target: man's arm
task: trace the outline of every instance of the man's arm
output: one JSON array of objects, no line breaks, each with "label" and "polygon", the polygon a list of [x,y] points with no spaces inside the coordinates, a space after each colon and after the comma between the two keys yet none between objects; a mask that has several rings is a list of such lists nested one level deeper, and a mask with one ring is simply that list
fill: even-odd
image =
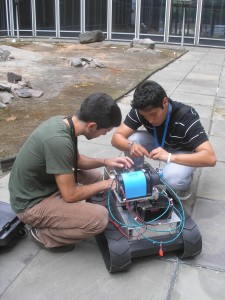
[{"label": "man's arm", "polygon": [[78,168],[85,170],[87,170],[101,167],[106,166],[122,168],[130,168],[133,163],[133,162],[129,157],[125,157],[105,158],[93,158],[85,156],[80,154],[79,157],[78,164]]},{"label": "man's arm", "polygon": [[63,198],[66,202],[75,202],[86,199],[100,192],[102,192],[106,191],[110,188],[113,181],[112,179],[104,180],[92,184],[86,185],[76,185],[75,182],[74,178],[74,174],[58,174],[60,175],[55,175],[56,182],[60,192]]},{"label": "man's arm", "polygon": [[[86,199],[100,192],[107,191],[111,186],[113,182],[113,179],[103,180],[92,184],[86,185],[77,185],[75,182],[74,174],[59,174],[55,176],[56,182],[60,192],[63,198],[66,202],[75,202]],[[96,168],[104,166],[109,166],[123,168],[129,168],[134,163],[130,158],[126,157],[107,158],[103,159],[93,158],[87,157],[78,153],[78,168],[85,170]]]},{"label": "man's arm", "polygon": [[136,131],[132,129],[124,124],[121,124],[117,129],[113,135],[113,137],[111,142],[114,147],[120,150],[125,151],[129,151],[131,156],[136,157],[141,157],[144,155],[149,158],[149,154],[147,150],[141,145],[136,143],[134,145],[130,140],[129,142],[128,137],[132,135],[132,134]]},{"label": "man's arm", "polygon": [[[210,142],[206,141],[200,145],[195,149],[195,152],[186,154],[171,154],[170,161],[174,163],[192,167],[211,167],[215,166],[216,162],[216,156]],[[153,150],[152,150],[149,157],[155,160],[161,160],[165,162],[167,162],[169,155],[167,151],[160,147],[157,148]]]}]

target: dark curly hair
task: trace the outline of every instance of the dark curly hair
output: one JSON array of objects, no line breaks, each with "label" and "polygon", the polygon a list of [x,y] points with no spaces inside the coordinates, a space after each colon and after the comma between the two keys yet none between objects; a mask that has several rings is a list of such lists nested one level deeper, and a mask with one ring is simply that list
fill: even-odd
[{"label": "dark curly hair", "polygon": [[121,124],[122,116],[121,111],[119,107],[116,102],[112,99],[112,97],[104,93],[94,93],[87,97],[82,103],[79,111],[74,114],[79,118],[79,120],[86,122],[94,122],[97,124],[97,128],[98,130],[104,128],[117,127]]},{"label": "dark curly hair", "polygon": [[147,108],[151,107],[155,108],[158,107],[163,108],[163,99],[168,96],[167,95],[165,91],[157,82],[149,80],[146,81],[138,85],[134,93],[133,99],[131,102],[131,107],[135,109],[145,110]]}]

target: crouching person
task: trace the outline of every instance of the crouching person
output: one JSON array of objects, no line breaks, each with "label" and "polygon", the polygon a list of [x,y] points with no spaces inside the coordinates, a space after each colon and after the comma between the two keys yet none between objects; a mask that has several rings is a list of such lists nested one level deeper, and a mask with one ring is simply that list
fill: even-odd
[{"label": "crouching person", "polygon": [[112,179],[102,180],[102,175],[98,168],[103,166],[122,167],[130,167],[133,162],[129,157],[107,158],[93,158],[82,155],[77,148],[77,136],[84,136],[89,140],[105,134],[121,124],[121,110],[111,97],[102,93],[97,93],[91,95],[82,102],[79,112],[74,113],[72,117],[60,116],[53,117],[39,125],[29,137],[18,153],[10,175],[9,184],[10,200],[12,208],[22,222],[31,226],[31,238],[45,249],[56,251],[68,251],[73,249],[75,243],[87,238],[98,234],[104,230],[108,222],[108,212],[106,208],[100,205],[82,201],[89,198],[98,193],[107,191],[111,187]]}]

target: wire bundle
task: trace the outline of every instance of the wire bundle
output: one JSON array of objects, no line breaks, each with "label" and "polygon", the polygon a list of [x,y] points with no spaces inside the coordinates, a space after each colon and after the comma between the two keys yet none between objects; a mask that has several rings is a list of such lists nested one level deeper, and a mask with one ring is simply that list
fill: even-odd
[{"label": "wire bundle", "polygon": [[[181,213],[177,208],[174,207],[175,212],[177,213],[180,219],[180,223],[176,228],[168,230],[158,230],[152,227],[157,226],[153,223],[161,219],[166,213],[170,207],[170,200],[168,197],[168,205],[166,209],[162,214],[155,218],[149,221],[145,222],[137,213],[137,211],[135,215],[129,203],[132,201],[126,201],[126,207],[130,214],[133,220],[133,224],[126,224],[121,222],[116,218],[112,212],[111,207],[111,190],[108,191],[108,209],[110,216],[110,220],[122,234],[128,238],[131,238],[124,232],[124,228],[131,228],[138,233],[137,237],[141,237],[145,239],[154,244],[160,244],[160,251],[163,244],[167,244],[171,243],[177,239],[182,233],[184,227],[185,219],[184,211],[183,206],[178,196],[166,183],[161,180],[164,185],[176,196],[179,205],[181,209]],[[148,230],[158,233],[163,232],[167,233],[171,233],[171,231],[177,231],[179,228],[179,232],[177,232],[176,236],[172,238],[165,241],[159,241],[149,237],[143,234]],[[163,222],[159,222],[157,225],[161,225]],[[160,192],[166,194],[166,191]],[[138,229],[141,228],[141,230]]]}]

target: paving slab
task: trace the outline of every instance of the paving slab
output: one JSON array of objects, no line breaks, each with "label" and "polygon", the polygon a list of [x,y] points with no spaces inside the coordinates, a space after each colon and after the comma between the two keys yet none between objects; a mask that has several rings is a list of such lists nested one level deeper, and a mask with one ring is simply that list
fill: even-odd
[{"label": "paving slab", "polygon": [[192,217],[195,220],[202,235],[203,246],[201,254],[197,256],[193,259],[186,262],[192,264],[204,267],[208,267],[216,270],[225,271],[225,257],[224,253],[225,245],[225,241],[224,237],[225,233],[225,221],[224,223],[225,215],[225,201],[218,201],[207,200],[203,198],[197,198],[193,212]]},{"label": "paving slab", "polygon": [[40,247],[38,246],[29,239],[29,237],[25,237],[17,240],[9,246],[5,248],[0,246],[0,267],[1,265],[0,272],[0,298],[3,299],[1,295],[19,275],[26,267],[38,253],[40,251]]},{"label": "paving slab", "polygon": [[221,86],[218,90],[218,94],[217,92],[218,97],[224,97],[225,93],[225,89],[224,84],[222,88]]},{"label": "paving slab", "polygon": [[211,71],[210,74],[206,73],[203,71],[202,70],[200,71],[191,72],[186,78],[186,80],[194,80],[198,82],[200,81],[203,82],[204,80],[204,84],[212,86],[217,86],[220,74],[220,68],[217,73],[218,74],[211,74]]},{"label": "paving slab", "polygon": [[130,272],[110,274],[105,267],[102,257],[94,239],[89,239],[76,245],[75,249],[69,253],[51,253],[41,249],[37,254],[21,273],[17,277],[8,289],[1,295],[1,300],[41,300],[47,300],[51,299],[58,300],[65,299],[96,300],[103,299],[107,300],[122,299],[165,299],[170,285],[170,278],[174,271],[175,262],[171,261],[156,259],[152,257],[147,257],[136,260],[131,266]]},{"label": "paving slab", "polygon": [[225,94],[224,92],[223,97],[216,97],[215,102],[215,108],[220,107],[221,108],[225,108]]},{"label": "paving slab", "polygon": [[181,264],[178,271],[173,293],[171,299],[176,300],[188,300],[192,299],[195,300],[202,299],[206,300],[221,299],[225,299],[225,289],[223,288],[225,285],[225,273],[212,270],[207,270],[203,268],[196,267],[190,266],[183,264]]},{"label": "paving slab", "polygon": [[216,166],[214,167],[202,168],[199,182],[197,192],[197,197],[201,197],[207,199],[223,201],[225,201],[224,183],[225,165],[223,162],[217,162]]},{"label": "paving slab", "polygon": [[221,162],[225,162],[225,150],[224,152],[225,146],[225,137],[222,137],[210,136],[209,139],[211,143],[216,154],[217,160]]},{"label": "paving slab", "polygon": [[162,70],[158,71],[152,75],[150,76],[151,80],[158,81],[160,81],[160,85],[162,81],[163,82],[166,82],[167,80],[174,81],[179,81],[179,82],[183,80],[186,76],[186,72],[184,70],[180,69],[181,70],[176,70],[176,72],[172,72],[173,76],[168,76],[169,73],[170,75],[172,67],[171,69],[170,67],[169,69],[169,65]]},{"label": "paving slab", "polygon": [[220,120],[216,119],[216,114],[214,117],[213,115],[213,119],[212,126],[210,131],[210,135],[218,136],[223,137],[225,137],[225,122],[224,120]]},{"label": "paving slab", "polygon": [[194,82],[188,81],[185,80],[185,81],[180,84],[177,90],[179,92],[190,92],[197,94],[213,96],[216,94],[216,87],[211,87],[203,86],[199,81],[198,84],[195,80]]},{"label": "paving slab", "polygon": [[79,142],[79,150],[81,154],[95,158],[103,158],[112,157],[121,156],[121,151],[112,147],[111,145],[107,145],[99,143],[100,144],[95,143]]},{"label": "paving slab", "polygon": [[176,101],[181,101],[179,102],[185,103],[191,105],[197,104],[200,105],[209,106],[213,106],[215,100],[215,96],[204,95],[192,93],[191,91],[187,92],[181,92],[176,90],[171,96],[172,99]]}]

